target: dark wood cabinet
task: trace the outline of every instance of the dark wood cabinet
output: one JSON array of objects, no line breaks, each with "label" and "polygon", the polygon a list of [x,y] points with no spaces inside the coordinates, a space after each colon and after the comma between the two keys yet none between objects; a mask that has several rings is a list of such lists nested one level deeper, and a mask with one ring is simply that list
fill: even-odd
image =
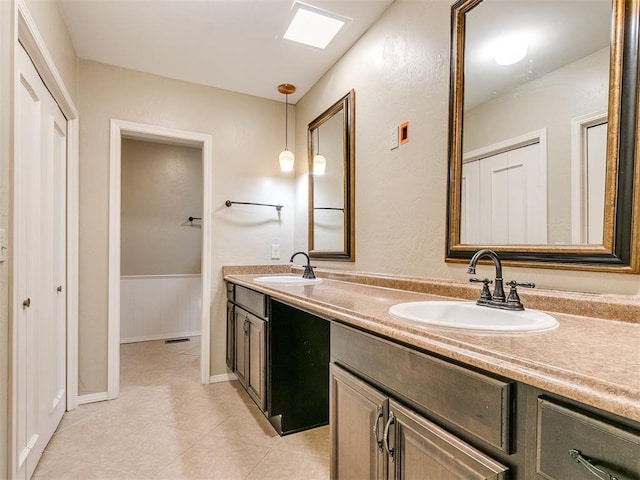
[{"label": "dark wood cabinet", "polygon": [[537,396],[535,422],[530,422],[536,438],[535,449],[531,448],[531,470],[535,471],[533,478],[537,480],[593,480],[597,479],[618,480],[640,479],[640,431],[631,424],[625,425],[603,417],[592,411],[563,403],[562,400],[551,399],[547,395]]},{"label": "dark wood cabinet", "polygon": [[403,480],[416,479],[451,480],[499,480],[507,478],[508,467],[502,465],[420,415],[334,364],[331,368],[330,422],[332,446],[331,451],[331,479],[336,480],[362,479],[379,480]]},{"label": "dark wood cabinet", "polygon": [[266,322],[236,305],[234,309],[235,343],[235,361],[236,365],[235,372],[240,382],[263,412],[266,408]]},{"label": "dark wood cabinet", "polygon": [[235,363],[235,313],[234,311],[235,307],[232,302],[228,301],[227,304],[226,333],[226,362],[227,366],[231,371],[235,371],[236,366]]},{"label": "dark wood cabinet", "polygon": [[386,474],[387,456],[383,448],[382,438],[384,423],[388,410],[388,398],[376,389],[331,363],[330,370],[330,402],[331,474],[331,479],[342,479],[383,480]]},{"label": "dark wood cabinet", "polygon": [[365,332],[334,322],[331,331],[331,388],[330,419],[332,440],[331,455],[331,475],[332,480],[377,479],[481,480],[486,479],[531,480],[623,480],[640,479],[640,425],[636,422],[610,414],[524,384],[493,376]]}]

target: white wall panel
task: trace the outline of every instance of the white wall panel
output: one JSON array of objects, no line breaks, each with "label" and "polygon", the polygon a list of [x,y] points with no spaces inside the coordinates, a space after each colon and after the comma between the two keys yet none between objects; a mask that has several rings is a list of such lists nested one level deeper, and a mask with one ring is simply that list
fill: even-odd
[{"label": "white wall panel", "polygon": [[125,343],[196,335],[200,335],[201,293],[201,275],[164,275],[160,276],[121,276],[121,343]]}]

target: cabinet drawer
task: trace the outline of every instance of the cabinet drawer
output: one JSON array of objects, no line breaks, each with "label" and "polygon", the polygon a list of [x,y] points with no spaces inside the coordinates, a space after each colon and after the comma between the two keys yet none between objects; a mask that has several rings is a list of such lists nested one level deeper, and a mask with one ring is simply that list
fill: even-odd
[{"label": "cabinet drawer", "polygon": [[510,453],[512,384],[458,366],[400,345],[333,322],[331,329],[331,354],[334,361],[395,392],[401,392],[404,398],[507,453]]},{"label": "cabinet drawer", "polygon": [[580,463],[568,453],[572,450],[579,451],[584,459],[588,459],[592,466],[621,480],[640,478],[640,432],[599,418],[594,416],[559,405],[539,397],[538,406],[536,469],[539,478],[555,480],[593,480],[598,477],[587,469],[590,468]]},{"label": "cabinet drawer", "polygon": [[267,318],[267,307],[266,296],[263,294],[239,285],[235,285],[235,303],[262,318]]}]

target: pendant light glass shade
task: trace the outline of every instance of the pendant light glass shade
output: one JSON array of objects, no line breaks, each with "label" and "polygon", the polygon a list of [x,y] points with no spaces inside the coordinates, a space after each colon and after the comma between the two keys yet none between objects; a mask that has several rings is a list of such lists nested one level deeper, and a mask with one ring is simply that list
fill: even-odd
[{"label": "pendant light glass shade", "polygon": [[293,171],[295,159],[294,154],[288,148],[287,142],[288,138],[288,95],[296,92],[296,86],[288,84],[282,84],[278,86],[279,93],[285,94],[285,146],[279,157],[280,168],[282,172],[289,172]]},{"label": "pendant light glass shade", "polygon": [[320,129],[319,126],[316,130],[317,141],[316,142],[316,153],[313,158],[313,175],[324,175],[326,168],[326,159],[320,152]]},{"label": "pendant light glass shade", "polygon": [[282,172],[289,172],[293,171],[295,158],[293,152],[285,148],[279,155],[279,160],[280,168]]},{"label": "pendant light glass shade", "polygon": [[326,168],[326,158],[322,155],[319,153],[313,156],[313,174],[316,175],[324,175]]}]

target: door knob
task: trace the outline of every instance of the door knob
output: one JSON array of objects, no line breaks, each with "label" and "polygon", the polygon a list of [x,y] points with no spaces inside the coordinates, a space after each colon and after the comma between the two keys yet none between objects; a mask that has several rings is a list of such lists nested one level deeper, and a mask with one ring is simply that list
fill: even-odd
[{"label": "door knob", "polygon": [[30,298],[27,298],[27,299],[23,301],[23,308],[29,308],[31,303],[31,302]]},{"label": "door knob", "polygon": [[56,290],[57,290],[58,293],[62,292],[62,287],[63,286],[59,285]]}]

